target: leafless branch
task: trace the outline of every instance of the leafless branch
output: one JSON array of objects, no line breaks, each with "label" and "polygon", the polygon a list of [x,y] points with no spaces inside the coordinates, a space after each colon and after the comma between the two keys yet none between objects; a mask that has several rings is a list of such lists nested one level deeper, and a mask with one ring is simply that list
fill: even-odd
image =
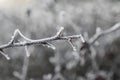
[{"label": "leafless branch", "polygon": [[[11,43],[13,41],[13,37],[11,41],[6,44],[0,46],[0,50],[1,48],[2,50],[7,48],[14,47],[27,46],[40,44],[44,44],[44,43],[56,40],[63,40],[74,39],[81,38],[81,35],[65,36],[60,36],[61,32],[63,29],[61,28],[55,36],[47,38],[35,40],[30,39],[24,36],[17,28],[17,31],[16,29],[14,33],[18,32],[21,36],[23,38],[28,41],[23,41],[15,43],[13,43],[15,42]],[[12,36],[15,37],[15,36],[16,35]]]},{"label": "leafless branch", "polygon": [[106,30],[102,31],[102,30],[96,32],[96,34],[92,37],[90,38],[89,43],[93,44],[95,42],[102,36],[108,34],[117,30],[120,28],[120,23],[118,23],[116,24],[110,28]]},{"label": "leafless branch", "polygon": [[29,64],[29,60],[30,52],[28,50],[27,46],[25,46],[25,50],[26,54],[24,57],[24,59],[22,69],[22,73],[20,73],[16,71],[12,72],[14,73],[12,74],[20,80],[26,80],[27,73]]},{"label": "leafless branch", "polygon": [[[72,46],[74,50],[75,47],[71,43],[70,41],[73,39],[77,39],[80,38],[82,42],[86,42],[85,41],[84,37],[80,34],[79,35],[65,36],[62,34],[62,32],[64,29],[64,27],[60,27],[60,29],[58,31],[55,36],[50,37],[42,39],[38,39],[36,40],[30,39],[26,37],[17,29],[15,31],[12,37],[11,36],[11,40],[6,44],[0,46],[1,54],[3,54],[4,52],[2,50],[13,47],[18,47],[25,46],[25,49],[28,49],[26,47],[30,46],[31,45],[40,45],[38,44],[48,45],[53,47],[53,45],[48,42],[51,42],[57,40],[64,40],[69,41]],[[105,35],[117,30],[120,28],[120,23],[118,23],[112,27],[111,28],[104,31],[100,30],[102,31],[97,31],[96,34],[87,41],[88,43],[92,44],[103,35]],[[25,41],[14,42],[14,40],[17,35],[20,35]],[[7,56],[4,54],[5,58]],[[28,55],[29,57],[29,54]]]},{"label": "leafless branch", "polygon": [[8,60],[10,60],[10,57],[2,51],[0,51],[1,54]]},{"label": "leafless branch", "polygon": [[70,38],[68,41],[71,46],[72,46],[73,50],[73,51],[77,51],[76,47],[74,46],[72,40]]}]

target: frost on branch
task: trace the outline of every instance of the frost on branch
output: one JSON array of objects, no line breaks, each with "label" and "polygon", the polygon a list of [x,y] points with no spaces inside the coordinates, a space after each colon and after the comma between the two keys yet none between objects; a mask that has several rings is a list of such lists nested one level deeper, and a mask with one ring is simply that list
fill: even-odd
[{"label": "frost on branch", "polygon": [[[26,53],[29,58],[30,55],[28,51],[27,53],[28,49],[28,46],[33,45],[37,45],[41,44],[51,48],[54,50],[55,50],[55,46],[50,43],[51,42],[58,40],[64,40],[69,42],[75,52],[76,50],[76,49],[74,45],[72,40],[75,39],[81,38],[80,39],[82,43],[88,43],[86,44],[90,45],[94,44],[97,40],[98,39],[103,35],[105,35],[117,30],[118,29],[120,28],[120,23],[115,24],[112,28],[111,26],[111,28],[106,30],[102,30],[99,28],[96,29],[96,34],[92,37],[86,41],[81,34],[77,35],[68,36],[64,36],[63,33],[64,27],[60,27],[58,31],[55,36],[50,37],[42,39],[38,39],[36,40],[30,39],[24,36],[19,30],[20,29],[16,29],[12,37],[11,36],[11,40],[6,44],[0,46],[1,54],[7,58],[7,59],[11,59],[7,56],[9,55],[7,55],[3,52],[5,48],[6,49],[12,47],[12,48],[15,47],[20,47],[24,46],[26,51]],[[24,39],[24,41],[19,41],[18,39],[18,42],[15,42],[15,37],[18,35],[22,36],[20,37]],[[83,46],[82,46],[85,50],[87,48]]]},{"label": "frost on branch", "polygon": [[[21,72],[15,71],[14,70],[13,75],[19,79],[20,80],[26,80],[26,77],[28,69],[29,63],[30,53],[29,46],[34,45],[41,45],[45,46],[54,50],[56,50],[56,47],[51,43],[55,41],[59,41],[63,40],[69,43],[73,50],[72,53],[73,53],[72,58],[74,57],[74,60],[70,62],[70,60],[66,65],[65,67],[69,70],[73,69],[72,68],[77,66],[79,62],[80,67],[81,66],[84,66],[87,62],[87,61],[91,62],[92,69],[94,74],[99,74],[99,67],[95,59],[95,58],[97,54],[96,50],[94,46],[94,43],[96,43],[98,39],[102,36],[110,33],[119,29],[120,27],[120,23],[118,23],[112,27],[111,28],[106,30],[102,30],[98,27],[96,30],[96,33],[90,38],[89,39],[87,33],[86,34],[87,37],[81,35],[84,35],[82,34],[67,36],[63,34],[64,27],[60,27],[59,29],[54,36],[46,38],[40,39],[35,40],[28,38],[21,33],[18,29],[16,29],[10,41],[6,44],[0,46],[0,53],[8,60],[10,60],[10,57],[6,54],[5,53],[5,49],[10,48],[19,47],[23,47],[25,49],[25,53],[23,65],[22,70]],[[56,53],[55,57],[51,58],[50,61],[54,66],[55,67],[54,74],[47,75],[48,79],[53,80],[59,79],[66,80],[61,72],[63,67],[60,59],[61,59],[60,55]],[[80,39],[80,46],[78,50],[78,47],[74,44],[74,40],[77,40]],[[16,42],[16,37],[19,35],[23,40],[24,41],[18,40]],[[113,73],[109,74],[111,76],[112,74]]]},{"label": "frost on branch", "polygon": [[10,60],[10,57],[1,50],[0,49],[0,53],[8,60]]}]

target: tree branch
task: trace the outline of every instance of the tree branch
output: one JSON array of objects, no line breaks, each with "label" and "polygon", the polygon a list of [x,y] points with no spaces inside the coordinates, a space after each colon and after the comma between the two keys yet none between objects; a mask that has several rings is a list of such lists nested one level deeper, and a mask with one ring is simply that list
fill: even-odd
[{"label": "tree branch", "polygon": [[116,24],[110,28],[104,31],[100,30],[101,31],[97,31],[95,35],[89,39],[89,43],[92,44],[96,42],[101,36],[106,35],[119,29],[120,27],[120,23],[118,23]]},{"label": "tree branch", "polygon": [[23,41],[15,43],[13,42],[14,38],[16,35],[12,36],[12,40],[6,44],[0,46],[0,48],[1,50],[12,47],[16,47],[27,46],[40,44],[44,44],[44,43],[53,41],[58,40],[63,40],[74,39],[81,38],[81,35],[77,35],[67,36],[60,36],[61,32],[63,29],[62,27],[57,33],[55,36],[47,38],[35,40],[30,39],[24,36],[18,29],[16,31],[15,29],[14,35],[17,31],[21,37],[27,41]]},{"label": "tree branch", "polygon": [[[56,34],[55,36],[50,37],[42,39],[33,40],[26,37],[17,29],[15,31],[12,37],[11,36],[11,40],[6,44],[0,46],[0,51],[1,49],[0,53],[1,51],[3,55],[3,52],[4,54],[3,50],[9,48],[25,46],[26,48],[26,46],[35,45],[43,44],[44,45],[49,45],[50,46],[49,42],[51,42],[57,40],[61,40],[72,41],[72,39],[76,39],[80,38],[83,43],[85,42],[85,41],[84,37],[80,34],[79,35],[65,36],[62,34],[62,32],[64,29],[65,28],[61,27],[60,28]],[[92,35],[94,36],[90,38],[87,42],[90,44],[92,44],[97,40],[103,35],[105,35],[117,30],[120,28],[120,23],[118,23],[112,27],[111,28],[104,31],[97,31],[95,35]],[[14,42],[15,38],[17,35],[20,35],[25,41]],[[72,47],[74,47],[73,44]],[[48,44],[45,44],[46,43]],[[29,57],[29,54],[28,55]],[[5,56],[6,58],[6,55]]]}]

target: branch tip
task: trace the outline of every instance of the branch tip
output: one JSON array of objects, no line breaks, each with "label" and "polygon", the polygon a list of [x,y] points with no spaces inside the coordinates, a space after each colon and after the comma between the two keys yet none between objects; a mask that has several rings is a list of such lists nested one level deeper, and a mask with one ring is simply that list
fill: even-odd
[{"label": "branch tip", "polygon": [[70,39],[68,39],[69,44],[72,46],[73,50],[73,51],[77,51],[76,47],[74,46],[72,40]]},{"label": "branch tip", "polygon": [[2,51],[0,49],[0,53],[8,60],[10,60],[10,57]]}]

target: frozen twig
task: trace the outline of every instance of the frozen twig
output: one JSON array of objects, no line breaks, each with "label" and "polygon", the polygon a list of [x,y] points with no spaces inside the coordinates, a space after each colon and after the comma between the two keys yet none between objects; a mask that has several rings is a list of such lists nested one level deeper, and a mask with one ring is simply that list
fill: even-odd
[{"label": "frozen twig", "polygon": [[[33,40],[26,37],[17,29],[15,30],[14,34],[11,39],[8,43],[0,46],[0,50],[3,50],[8,48],[15,47],[27,46],[27,47],[31,45],[37,45],[41,44],[45,45],[44,43],[48,43],[46,44],[47,45],[51,46],[55,49],[53,45],[52,44],[48,44],[50,42],[57,40],[64,40],[68,41],[69,40],[76,39],[80,38],[83,43],[86,42],[82,35],[81,34],[77,35],[68,36],[64,36],[62,33],[64,29],[64,27],[60,27],[60,28],[56,34],[55,36],[50,37],[42,39]],[[118,23],[112,27],[111,28],[104,31],[100,30],[102,31],[95,32],[97,33],[87,41],[89,44],[94,44],[92,43],[96,42],[97,39],[103,35],[110,33],[119,29],[120,27],[120,23]],[[15,38],[17,35],[20,35],[25,41],[14,42]],[[72,47],[74,48],[73,44]],[[4,55],[6,56],[5,53]],[[71,42],[70,43],[71,45]],[[28,55],[29,57],[29,54]]]},{"label": "frozen twig", "polygon": [[[60,36],[61,32],[63,29],[64,28],[60,28],[60,29],[55,36],[47,38],[35,40],[30,39],[26,37],[17,29],[17,31],[21,36],[23,38],[27,41],[25,42],[26,41],[22,41],[15,43],[14,42],[12,43],[10,42],[14,40],[12,40],[6,44],[0,46],[0,50],[1,48],[2,50],[7,48],[14,47],[26,46],[35,45],[44,44],[44,43],[56,40],[67,40],[71,38],[72,39],[82,38],[81,37],[81,35],[65,36]],[[15,32],[16,34],[16,29]]]},{"label": "frozen twig", "polygon": [[10,57],[2,51],[0,51],[1,54],[8,60],[10,60]]},{"label": "frozen twig", "polygon": [[[67,36],[63,36],[62,33],[62,31],[65,29],[62,27],[61,26],[58,32],[57,32],[55,36],[47,38],[34,40],[30,39],[26,37],[17,29],[15,31],[12,37],[11,36],[11,40],[6,44],[0,46],[0,50],[3,50],[7,48],[24,46],[26,50],[28,46],[33,45],[37,45],[41,44],[46,45],[53,48],[54,50],[55,48],[52,44],[48,43],[51,41],[58,40],[66,40],[73,39],[82,38],[82,36],[80,35]],[[15,38],[17,35],[20,35],[22,39],[23,38],[25,41],[14,42]],[[7,58],[5,53],[4,55],[7,59],[8,57]],[[30,56],[28,53],[27,56]],[[4,52],[0,53],[3,54],[3,53]]]},{"label": "frozen twig", "polygon": [[73,51],[77,51],[76,47],[74,46],[72,40],[70,38],[68,41],[71,46],[72,46],[73,50]]}]

